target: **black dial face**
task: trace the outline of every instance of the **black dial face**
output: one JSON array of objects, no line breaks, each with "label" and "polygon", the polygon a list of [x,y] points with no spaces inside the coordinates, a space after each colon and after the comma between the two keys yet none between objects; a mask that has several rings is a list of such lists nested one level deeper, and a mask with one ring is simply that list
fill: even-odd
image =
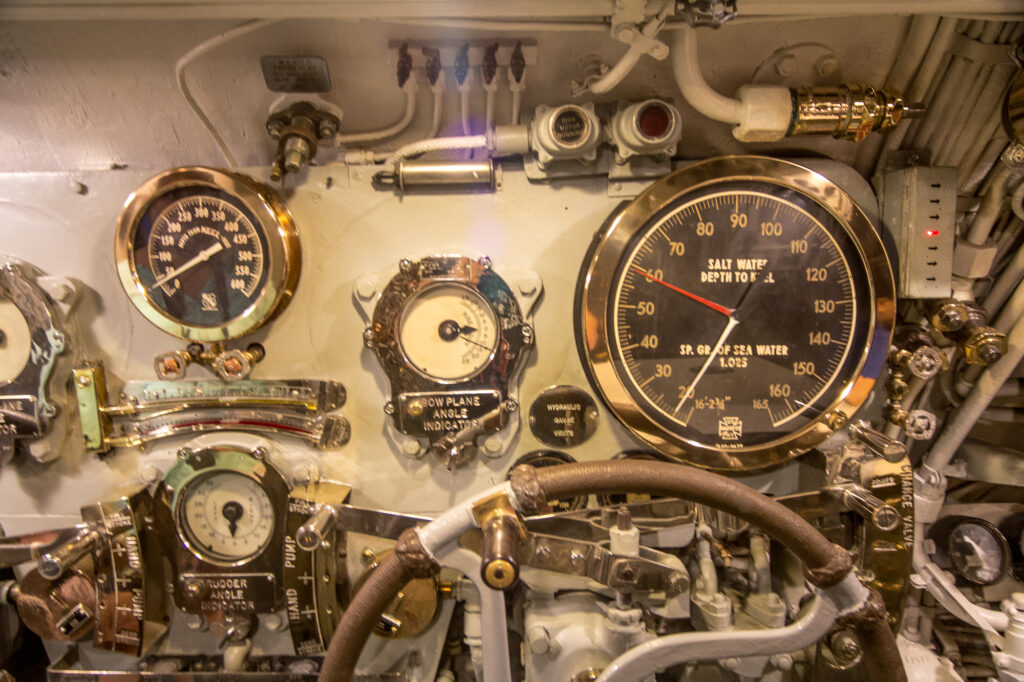
[{"label": "black dial face", "polygon": [[681,196],[635,235],[614,277],[607,323],[613,363],[625,390],[649,418],[684,441],[724,451],[765,446],[819,418],[848,388],[847,382],[862,361],[872,308],[872,296],[861,256],[841,223],[824,207],[802,193],[784,187],[740,180],[720,183]]},{"label": "black dial face", "polygon": [[197,327],[217,327],[243,316],[262,294],[267,282],[267,238],[254,215],[236,197],[219,189],[200,187],[185,187],[162,194],[148,206],[140,219],[132,244],[135,272],[148,300],[170,317],[184,324]]},{"label": "black dial face", "polygon": [[982,520],[963,520],[951,530],[948,542],[948,550],[950,559],[957,574],[971,583],[982,585],[989,585],[995,583],[1005,575],[1009,565],[1009,549],[1007,541],[994,526]]}]

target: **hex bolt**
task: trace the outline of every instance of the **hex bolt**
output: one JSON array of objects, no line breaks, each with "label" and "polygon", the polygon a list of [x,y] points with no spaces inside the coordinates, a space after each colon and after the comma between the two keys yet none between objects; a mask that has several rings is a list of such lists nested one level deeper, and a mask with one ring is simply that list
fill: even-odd
[{"label": "hex bolt", "polygon": [[538,655],[547,653],[550,648],[550,636],[546,628],[539,626],[534,626],[529,629],[526,638],[527,644],[529,648],[533,653]]},{"label": "hex bolt", "polygon": [[776,64],[776,71],[781,76],[791,76],[795,74],[799,67],[798,59],[792,53],[786,53],[780,56]]},{"label": "hex bolt", "polygon": [[358,281],[356,291],[358,297],[363,300],[369,300],[376,294],[376,288],[372,282],[366,279]]},{"label": "hex bolt", "polygon": [[834,55],[824,55],[818,59],[815,65],[816,73],[821,77],[827,77],[833,75],[838,68],[838,61]]}]

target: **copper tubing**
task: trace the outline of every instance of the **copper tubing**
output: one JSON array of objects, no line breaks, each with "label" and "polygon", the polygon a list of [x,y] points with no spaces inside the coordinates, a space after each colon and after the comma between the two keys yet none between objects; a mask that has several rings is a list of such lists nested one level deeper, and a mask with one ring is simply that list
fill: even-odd
[{"label": "copper tubing", "polygon": [[413,572],[403,561],[401,556],[396,553],[384,560],[367,578],[349,605],[332,637],[330,644],[324,658],[318,678],[319,682],[351,682],[357,660],[378,619],[405,584],[414,577]]}]

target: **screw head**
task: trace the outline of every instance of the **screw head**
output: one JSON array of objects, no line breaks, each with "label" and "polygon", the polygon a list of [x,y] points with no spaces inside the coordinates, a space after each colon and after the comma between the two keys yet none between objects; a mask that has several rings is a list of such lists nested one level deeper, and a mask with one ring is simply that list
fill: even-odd
[{"label": "screw head", "polygon": [[994,341],[987,341],[978,346],[978,356],[987,364],[991,364],[996,362],[1002,357],[1003,353],[999,343]]}]

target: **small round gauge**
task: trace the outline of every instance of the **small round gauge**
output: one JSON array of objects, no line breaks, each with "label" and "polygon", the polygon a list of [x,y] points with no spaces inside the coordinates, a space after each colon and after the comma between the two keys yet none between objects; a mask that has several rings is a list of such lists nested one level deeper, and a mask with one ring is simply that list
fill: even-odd
[{"label": "small round gauge", "polygon": [[457,283],[438,283],[422,289],[408,301],[399,319],[398,341],[402,352],[412,369],[428,379],[443,382],[460,382],[475,376],[491,361],[499,343],[498,324],[497,317],[489,304],[479,293],[468,287]]},{"label": "small round gauge", "polygon": [[947,550],[955,572],[970,583],[981,585],[991,585],[1006,576],[1010,561],[1010,551],[1007,541],[999,531],[990,523],[981,519],[969,518],[959,522],[950,531]]},{"label": "small round gauge", "polygon": [[577,307],[578,340],[590,376],[612,411],[632,430],[663,454],[711,469],[738,471],[769,467],[810,448],[848,420],[865,399],[881,370],[891,334],[895,284],[881,241],[867,218],[841,189],[814,172],[791,163],[758,157],[730,157],[699,163],[665,177],[615,215],[595,240],[581,273]]},{"label": "small round gauge", "polygon": [[199,558],[212,563],[233,565],[244,563],[258,555],[269,543],[275,528],[275,513],[269,495],[256,479],[240,472],[220,470],[196,478],[185,486],[178,501],[177,520],[183,540]]},{"label": "small round gauge", "polygon": [[119,275],[127,294],[145,317],[165,331],[191,341],[217,341],[236,338],[262,325],[279,312],[295,290],[300,267],[298,239],[290,216],[270,189],[242,175],[204,168],[195,167],[171,170],[151,179],[130,197],[120,217],[115,247]]}]

